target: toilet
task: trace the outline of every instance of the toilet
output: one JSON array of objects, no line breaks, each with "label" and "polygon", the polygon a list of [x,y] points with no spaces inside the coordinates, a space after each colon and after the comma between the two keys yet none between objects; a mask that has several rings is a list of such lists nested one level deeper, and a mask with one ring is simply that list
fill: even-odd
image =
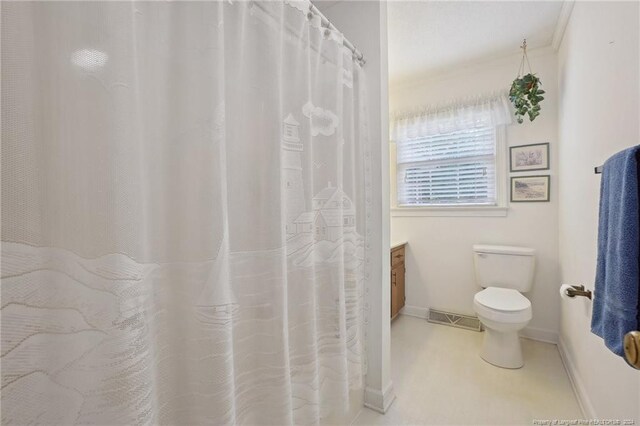
[{"label": "toilet", "polygon": [[474,295],[474,309],[485,330],[481,353],[481,357],[487,362],[499,367],[516,369],[522,367],[524,363],[518,332],[526,326],[532,318],[531,302],[522,294],[527,292],[532,288],[535,266],[535,250],[531,248],[507,246],[473,245],[475,275],[477,284],[484,289]]}]

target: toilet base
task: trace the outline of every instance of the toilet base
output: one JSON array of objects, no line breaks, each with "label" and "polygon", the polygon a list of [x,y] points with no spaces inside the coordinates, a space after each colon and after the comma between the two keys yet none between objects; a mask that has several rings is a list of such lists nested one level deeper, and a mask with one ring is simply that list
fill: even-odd
[{"label": "toilet base", "polygon": [[484,337],[481,354],[482,359],[491,364],[499,367],[513,369],[521,368],[524,364],[519,336],[517,331],[498,331],[485,327]]}]

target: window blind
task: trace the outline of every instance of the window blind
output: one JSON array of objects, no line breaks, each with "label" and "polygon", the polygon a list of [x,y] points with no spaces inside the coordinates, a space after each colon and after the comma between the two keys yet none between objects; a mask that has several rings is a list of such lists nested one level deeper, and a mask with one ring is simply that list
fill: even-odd
[{"label": "window blind", "polygon": [[415,137],[397,141],[398,204],[402,206],[455,205],[467,204],[478,205],[495,205],[497,201],[496,192],[496,130],[494,126],[478,125],[446,133]]}]

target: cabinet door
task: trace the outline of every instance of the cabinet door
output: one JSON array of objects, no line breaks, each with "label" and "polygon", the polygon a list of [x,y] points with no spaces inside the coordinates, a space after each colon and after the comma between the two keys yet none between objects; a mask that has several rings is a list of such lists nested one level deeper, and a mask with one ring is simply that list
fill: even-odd
[{"label": "cabinet door", "polygon": [[391,251],[391,267],[394,267],[398,265],[404,264],[405,253],[405,249],[403,245]]},{"label": "cabinet door", "polygon": [[398,295],[396,282],[397,278],[396,274],[396,270],[394,267],[391,271],[391,305],[390,314],[391,318],[395,317],[398,311]]},{"label": "cabinet door", "polygon": [[405,269],[404,263],[394,268],[395,272],[395,282],[397,302],[397,310],[398,312],[404,307],[405,303]]}]

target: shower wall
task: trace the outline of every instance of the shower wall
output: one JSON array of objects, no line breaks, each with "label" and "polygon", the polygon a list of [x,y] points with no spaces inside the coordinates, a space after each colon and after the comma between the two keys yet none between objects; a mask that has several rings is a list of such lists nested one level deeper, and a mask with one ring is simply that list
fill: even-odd
[{"label": "shower wall", "polygon": [[379,224],[378,231],[372,237],[372,259],[373,267],[370,279],[371,287],[368,294],[370,306],[369,313],[367,348],[368,365],[365,404],[379,411],[385,411],[394,399],[389,369],[390,329],[388,319],[390,314],[389,225],[389,178],[387,170],[389,166],[388,149],[388,89],[387,44],[387,1],[341,1],[332,3],[327,7],[323,7],[323,1],[316,4],[325,14],[364,54],[367,61],[365,68],[368,80],[369,133],[372,156],[372,184],[374,196],[373,205],[373,223]]}]

